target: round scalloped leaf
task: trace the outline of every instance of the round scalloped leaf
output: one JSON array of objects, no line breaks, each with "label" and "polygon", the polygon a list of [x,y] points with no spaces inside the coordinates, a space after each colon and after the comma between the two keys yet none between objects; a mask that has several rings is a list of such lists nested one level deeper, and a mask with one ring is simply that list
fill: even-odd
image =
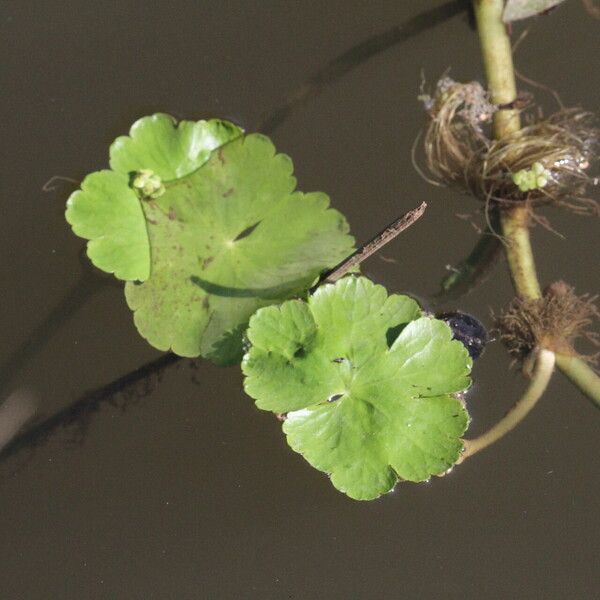
[{"label": "round scalloped leaf", "polygon": [[87,246],[87,254],[94,265],[105,272],[112,273],[119,279],[130,280],[145,280],[150,274],[150,249],[145,219],[140,202],[135,192],[129,187],[127,176],[109,171],[100,171],[87,176],[82,183],[81,189],[72,193],[67,202],[66,219],[76,235],[89,240]]},{"label": "round scalloped leaf", "polygon": [[121,136],[115,140],[110,149],[110,165],[113,170],[127,174],[144,169],[150,169],[164,181],[168,181],[184,177],[197,169],[207,161],[212,151],[242,135],[243,130],[232,123],[218,119],[176,122],[170,115],[158,113],[140,119],[131,126],[129,136]]},{"label": "round scalloped leaf", "polygon": [[222,365],[239,361],[242,355],[242,336],[251,315],[259,308],[304,293],[323,270],[336,264],[353,251],[353,239],[348,234],[348,224],[339,212],[329,208],[329,199],[324,193],[296,193],[291,160],[285,155],[277,154],[269,139],[257,133],[235,140],[216,151],[205,165],[188,176],[166,184],[166,192],[157,199],[142,203],[147,222],[152,253],[151,276],[142,284],[127,283],[126,297],[139,332],[156,348],[191,357],[203,355]]},{"label": "round scalloped leaf", "polygon": [[423,315],[415,301],[405,296],[387,294],[384,288],[363,277],[347,277],[332,285],[321,286],[307,301],[293,300],[261,309],[250,319],[247,335],[251,345],[242,363],[245,390],[261,409],[287,414],[283,428],[290,446],[316,468],[329,474],[335,487],[354,499],[372,499],[392,489],[398,480],[423,481],[435,474],[442,474],[458,460],[463,447],[461,437],[470,421],[463,403],[453,395],[468,388],[472,362],[462,343],[453,340],[450,328],[442,321]]},{"label": "round scalloped leaf", "polygon": [[119,279],[144,281],[149,277],[151,265],[150,246],[144,213],[138,196],[130,185],[133,173],[140,171],[155,173],[160,179],[167,180],[186,175],[198,168],[207,161],[212,151],[242,134],[242,129],[228,122],[215,119],[195,122],[183,121],[177,125],[173,118],[164,114],[156,114],[139,120],[131,128],[130,135],[117,138],[110,150],[112,171],[103,171],[89,175],[84,181],[80,190],[73,193],[67,203],[66,218],[77,235],[89,240],[87,250],[90,260],[100,269],[113,274]]}]

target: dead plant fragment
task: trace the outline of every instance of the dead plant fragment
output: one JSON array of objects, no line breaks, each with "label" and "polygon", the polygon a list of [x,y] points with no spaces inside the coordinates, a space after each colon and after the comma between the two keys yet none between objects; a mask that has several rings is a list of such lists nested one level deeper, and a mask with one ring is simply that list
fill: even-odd
[{"label": "dead plant fragment", "polygon": [[[424,150],[427,169],[434,180],[471,194],[483,202],[488,210],[494,206],[507,207],[522,204],[532,207],[550,205],[566,208],[578,214],[600,215],[598,203],[587,195],[590,186],[599,183],[590,173],[597,160],[600,143],[600,132],[594,114],[577,108],[563,109],[546,118],[532,119],[530,111],[525,117],[529,122],[519,131],[501,140],[495,141],[488,135],[493,113],[500,108],[490,103],[489,95],[478,82],[459,83],[445,76],[437,84],[434,96],[420,95],[430,118],[424,137]],[[512,108],[520,108],[523,103],[519,99]]]},{"label": "dead plant fragment", "polygon": [[591,363],[596,363],[600,354],[585,355],[576,351],[574,347],[577,339],[584,338],[596,346],[600,346],[600,336],[589,328],[600,318],[600,312],[596,304],[597,296],[584,295],[577,296],[573,287],[562,281],[551,284],[546,290],[541,299],[514,299],[506,311],[495,319],[495,325],[500,334],[500,338],[512,356],[520,363],[524,363],[535,349],[542,347],[559,353],[578,356]]}]

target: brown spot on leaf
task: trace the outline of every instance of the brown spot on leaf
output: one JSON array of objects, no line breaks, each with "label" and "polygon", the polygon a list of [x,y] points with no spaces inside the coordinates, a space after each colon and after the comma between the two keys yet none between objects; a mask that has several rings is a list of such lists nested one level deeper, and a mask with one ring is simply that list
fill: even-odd
[{"label": "brown spot on leaf", "polygon": [[223,199],[224,198],[227,198],[231,196],[233,194],[234,190],[234,188],[231,188],[222,194]]},{"label": "brown spot on leaf", "polygon": [[209,308],[209,300],[208,296],[205,296],[202,301],[202,305],[203,309],[208,310]]},{"label": "brown spot on leaf", "polygon": [[226,161],[223,155],[223,153],[222,148],[220,148],[217,153],[218,158],[222,165],[226,165]]},{"label": "brown spot on leaf", "polygon": [[213,261],[214,260],[214,256],[210,256],[208,257],[202,261],[202,269],[206,269]]},{"label": "brown spot on leaf", "polygon": [[169,210],[167,215],[169,219],[170,220],[172,221],[176,219],[177,217],[175,210],[171,207]]}]

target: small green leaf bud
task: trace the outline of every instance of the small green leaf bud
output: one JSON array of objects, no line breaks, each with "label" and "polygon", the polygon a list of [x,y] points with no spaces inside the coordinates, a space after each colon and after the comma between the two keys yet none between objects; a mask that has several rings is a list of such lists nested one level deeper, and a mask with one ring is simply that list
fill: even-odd
[{"label": "small green leaf bud", "polygon": [[149,169],[142,169],[136,173],[132,181],[132,186],[134,189],[142,199],[156,199],[164,194],[165,188],[160,177],[151,170]]},{"label": "small green leaf bud", "polygon": [[546,186],[551,178],[551,172],[545,168],[542,163],[536,161],[531,167],[530,169],[522,169],[512,174],[512,180],[518,187],[521,192],[526,192],[537,189],[540,189]]},{"label": "small green leaf bud", "polygon": [[542,163],[535,161],[537,162],[534,162],[531,168],[531,169],[535,175],[541,175],[544,173],[545,169]]}]

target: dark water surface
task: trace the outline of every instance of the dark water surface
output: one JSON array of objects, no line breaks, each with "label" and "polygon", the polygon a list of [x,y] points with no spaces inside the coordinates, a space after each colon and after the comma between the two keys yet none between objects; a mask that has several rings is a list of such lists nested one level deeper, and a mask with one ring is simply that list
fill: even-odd
[{"label": "dark water surface", "polygon": [[[49,438],[43,446],[17,450],[0,464],[0,598],[15,600],[255,598],[259,599],[516,598],[597,598],[599,587],[600,524],[598,519],[600,414],[560,375],[556,376],[546,397],[519,429],[489,450],[426,485],[402,484],[393,494],[372,503],[357,503],[336,492],[325,478],[287,448],[277,420],[257,410],[242,392],[241,371],[182,361],[168,368],[153,389],[104,404],[88,419]],[[62,216],[69,183],[45,193],[41,187],[53,174],[76,178],[107,165],[107,145],[139,116],[160,110],[185,118],[228,117],[252,130],[333,58],[440,2],[276,1],[179,2],[4,0],[0,4],[2,147],[0,258],[3,303],[0,349],[2,399],[25,388],[37,399],[37,419],[45,419],[91,391],[160,356],[137,335],[119,285],[83,266],[77,257],[83,243],[72,234]],[[271,134],[277,147],[293,157],[301,190],[325,190],[348,218],[356,237],[363,241],[402,212],[425,200],[431,203],[425,218],[382,252],[394,262],[371,258],[365,272],[391,289],[430,299],[448,264],[463,258],[477,238],[472,227],[453,215],[472,210],[472,201],[423,182],[410,165],[410,147],[424,119],[416,98],[422,69],[432,82],[450,66],[456,79],[481,78],[478,42],[463,15],[370,57],[292,113]],[[557,88],[566,103],[600,109],[599,22],[591,21],[576,0],[571,0],[551,17],[536,22],[517,54],[518,69]],[[533,234],[542,282],[565,278],[581,291],[599,292],[598,221],[555,213],[548,214],[566,241],[538,227]],[[470,434],[481,432],[502,415],[524,385],[499,344],[492,344],[477,364],[469,406],[474,418]],[[503,262],[479,289],[444,309],[464,309],[489,323],[489,308],[497,309],[512,297]],[[368,47],[348,59],[361,61]]]}]

